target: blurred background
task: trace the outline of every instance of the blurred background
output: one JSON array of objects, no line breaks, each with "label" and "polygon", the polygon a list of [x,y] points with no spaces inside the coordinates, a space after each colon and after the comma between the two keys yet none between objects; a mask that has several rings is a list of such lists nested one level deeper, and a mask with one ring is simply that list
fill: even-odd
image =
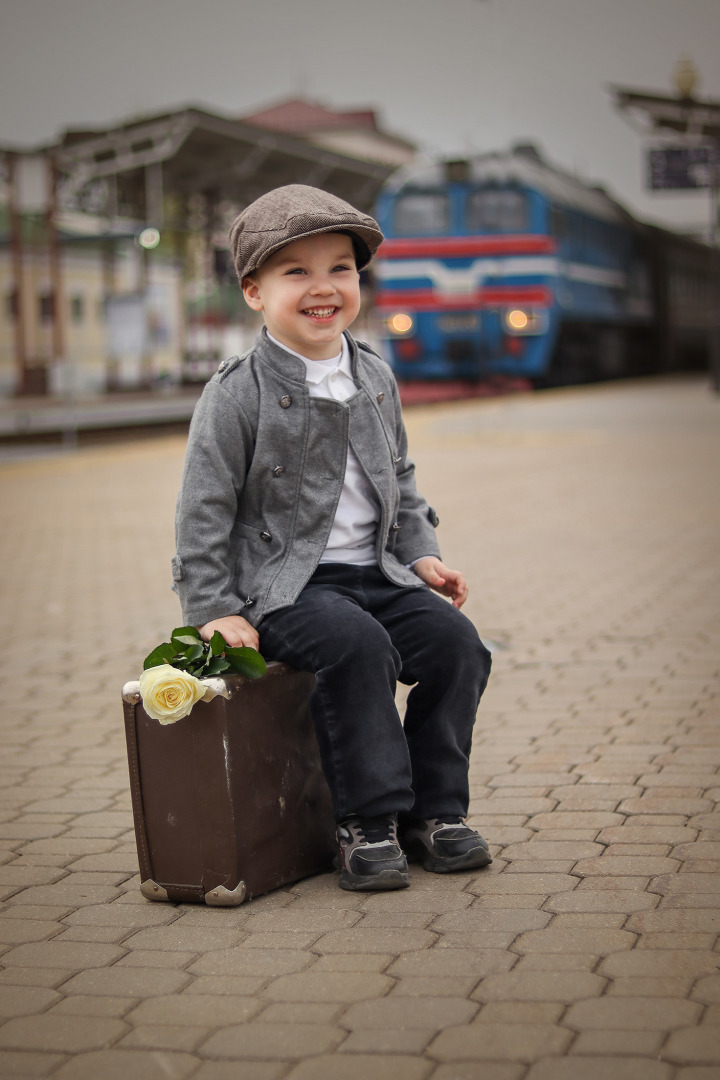
[{"label": "blurred background", "polygon": [[0,64],[0,399],[78,400],[130,392],[181,395],[189,408],[219,360],[250,345],[258,325],[244,307],[227,260],[226,228],[239,208],[275,185],[298,182],[325,187],[378,216],[388,239],[374,274],[366,277],[359,335],[382,345],[403,384],[449,385],[456,394],[693,368],[718,372],[718,186],[720,182],[720,5],[710,0],[478,0],[365,0],[361,6],[316,0],[271,0],[258,6],[230,0],[127,0],[121,5],[102,0],[8,0],[3,9]]}]

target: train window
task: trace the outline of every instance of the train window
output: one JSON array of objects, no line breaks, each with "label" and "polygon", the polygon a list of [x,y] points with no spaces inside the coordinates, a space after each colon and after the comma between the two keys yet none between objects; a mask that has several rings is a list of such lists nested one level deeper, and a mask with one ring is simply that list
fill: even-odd
[{"label": "train window", "polygon": [[402,195],[396,201],[394,212],[394,225],[396,236],[416,236],[441,235],[448,232],[450,207],[448,195],[441,192],[415,192]]},{"label": "train window", "polygon": [[516,190],[486,188],[469,193],[467,201],[467,227],[469,231],[504,232],[519,232],[527,228],[527,203],[524,195]]},{"label": "train window", "polygon": [[552,233],[558,240],[562,241],[567,237],[568,231],[567,215],[560,209],[556,207],[551,207],[551,229]]}]

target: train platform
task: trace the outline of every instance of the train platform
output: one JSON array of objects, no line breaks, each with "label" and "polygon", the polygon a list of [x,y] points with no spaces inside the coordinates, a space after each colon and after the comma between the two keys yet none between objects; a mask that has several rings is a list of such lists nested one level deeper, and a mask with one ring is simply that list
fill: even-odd
[{"label": "train platform", "polygon": [[0,651],[0,1076],[5,1080],[227,1080],[578,1080],[716,1080],[720,1070],[720,534],[720,401],[703,379],[674,378],[416,407],[406,417],[421,488],[438,510],[444,558],[467,573],[471,591],[466,610],[493,651],[493,674],[478,715],[473,749],[471,822],[489,839],[495,862],[479,872],[435,876],[412,866],[410,889],[385,895],[342,893],[333,874],[319,875],[232,909],[152,903],[139,893],[121,710],[121,686],[139,674],[143,656],[181,621],[169,578],[174,508],[185,440],[176,434],[0,462],[0,578],[6,627]]},{"label": "train platform", "polygon": [[141,392],[128,392],[71,398],[36,397],[0,398],[0,446],[59,442],[72,446],[86,436],[115,435],[122,430],[133,436],[140,430],[146,432],[151,429],[188,424],[203,386]]},{"label": "train platform", "polygon": [[[7,449],[15,448],[15,456],[37,446],[58,444],[72,448],[81,443],[116,440],[121,433],[133,439],[138,436],[186,429],[203,386],[196,385],[141,392],[126,392],[65,399],[46,397],[0,398],[0,456],[8,457]],[[529,379],[497,377],[483,381],[456,380],[410,381],[400,383],[400,394],[403,405],[417,405],[446,401],[503,396],[531,390]]]}]

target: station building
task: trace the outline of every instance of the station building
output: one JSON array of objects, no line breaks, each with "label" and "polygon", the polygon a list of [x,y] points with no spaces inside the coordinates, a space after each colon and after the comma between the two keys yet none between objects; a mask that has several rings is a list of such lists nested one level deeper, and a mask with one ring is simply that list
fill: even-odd
[{"label": "station building", "polygon": [[228,118],[195,107],[138,119],[104,131],[67,131],[56,144],[35,149],[0,148],[0,396],[34,395],[71,396],[151,388],[205,381],[222,357],[246,348],[257,330],[257,317],[243,305],[227,254],[227,227],[239,210],[264,192],[285,183],[306,183],[325,188],[369,211],[384,180],[416,153],[412,144],[381,129],[372,110],[337,113],[317,103],[291,99],[243,119]]}]

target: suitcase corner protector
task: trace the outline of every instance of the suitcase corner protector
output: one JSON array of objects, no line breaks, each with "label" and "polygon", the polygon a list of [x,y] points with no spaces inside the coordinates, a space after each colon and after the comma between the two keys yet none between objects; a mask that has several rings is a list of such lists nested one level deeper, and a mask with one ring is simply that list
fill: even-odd
[{"label": "suitcase corner protector", "polygon": [[247,889],[244,881],[240,881],[236,888],[231,891],[224,886],[218,886],[209,891],[205,895],[205,903],[209,906],[215,906],[222,907],[237,906],[243,903],[246,898],[247,893]]},{"label": "suitcase corner protector", "polygon": [[140,888],[141,895],[150,900],[164,901],[168,901],[168,894],[166,890],[151,879],[147,879],[141,883]]}]

